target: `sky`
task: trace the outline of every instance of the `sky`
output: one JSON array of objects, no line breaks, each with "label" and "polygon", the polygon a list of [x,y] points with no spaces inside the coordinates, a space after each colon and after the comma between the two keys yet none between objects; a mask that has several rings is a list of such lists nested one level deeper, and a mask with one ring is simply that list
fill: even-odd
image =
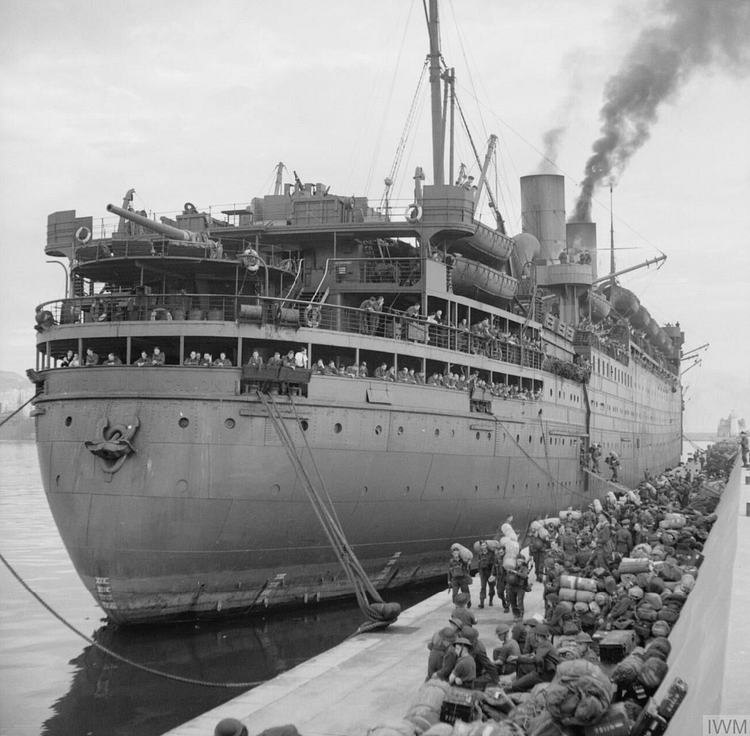
[{"label": "sky", "polygon": [[[135,207],[159,215],[176,213],[186,201],[216,213],[271,192],[278,161],[305,181],[326,183],[334,194],[366,196],[377,206],[392,170],[428,48],[421,0],[240,1],[4,0],[0,5],[0,339],[0,369],[21,373],[34,365],[34,315],[37,304],[64,297],[64,269],[45,261],[46,217],[67,208],[94,217],[95,236],[107,219],[106,203],[120,204],[127,189],[136,188]],[[490,178],[510,234],[521,232],[519,176],[543,172],[564,175],[567,211],[573,212],[596,141],[602,139],[603,107],[612,121],[612,100],[633,68],[658,71],[655,90],[636,97],[638,121],[629,120],[628,156],[615,159],[604,183],[613,178],[613,209],[607,187],[594,189],[591,210],[601,248],[609,246],[612,210],[618,269],[666,253],[666,263],[621,277],[660,324],[679,322],[686,335],[685,351],[702,347],[700,366],[685,360],[685,431],[711,431],[733,410],[750,422],[750,4],[743,0],[526,0],[444,0],[441,9],[442,52],[447,64],[456,70],[459,100],[481,158],[490,134],[498,135],[497,166]],[[414,107],[414,122],[394,177],[393,204],[404,207],[411,201],[415,166],[422,166],[430,184],[429,101],[424,88]],[[473,155],[466,143],[457,146],[457,161],[472,165]],[[608,268],[609,254],[600,254],[599,271]]]}]

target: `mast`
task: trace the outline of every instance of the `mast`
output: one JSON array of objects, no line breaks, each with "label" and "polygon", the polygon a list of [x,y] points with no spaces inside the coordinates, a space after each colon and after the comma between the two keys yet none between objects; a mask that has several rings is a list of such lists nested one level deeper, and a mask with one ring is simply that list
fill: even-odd
[{"label": "mast", "polygon": [[455,69],[451,67],[446,83],[449,87],[450,91],[450,118],[449,141],[449,171],[448,184],[455,184],[454,173],[454,146],[455,124]]},{"label": "mast", "polygon": [[428,24],[430,43],[430,51],[429,56],[430,64],[431,107],[433,154],[433,176],[434,184],[439,185],[444,184],[444,127],[442,111],[441,84],[440,51],[438,0],[430,0]]}]

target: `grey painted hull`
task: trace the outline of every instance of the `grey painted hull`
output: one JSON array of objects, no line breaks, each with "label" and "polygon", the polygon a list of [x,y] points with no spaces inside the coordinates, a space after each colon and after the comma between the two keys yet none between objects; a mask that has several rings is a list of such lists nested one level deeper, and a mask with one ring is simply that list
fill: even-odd
[{"label": "grey painted hull", "polygon": [[[299,606],[352,593],[269,417],[257,397],[231,394],[238,371],[188,371],[178,368],[149,372],[110,368],[87,371],[63,370],[48,372],[46,394],[37,401],[37,438],[44,485],[60,534],[84,583],[114,621],[132,623]],[[579,452],[586,430],[580,385],[561,379],[548,380],[550,400],[535,402],[493,400],[491,416],[470,412],[466,393],[431,387],[390,384],[387,389],[389,404],[368,403],[368,391],[385,386],[374,380],[314,377],[308,396],[294,402],[307,430],[298,425],[287,397],[279,400],[299,456],[319,489],[327,488],[349,541],[377,587],[384,590],[445,574],[448,548],[455,540],[469,546],[478,538],[493,535],[508,513],[513,513],[521,535],[534,515],[553,515],[570,505],[581,507],[608,490],[603,484],[589,484],[579,466]],[[641,438],[667,431],[661,419],[651,432],[636,433],[626,445],[643,448],[637,453],[622,452],[624,481],[641,478],[643,467],[663,467],[679,455],[679,443],[666,436],[648,444]],[[132,440],[134,450],[115,472],[86,448],[103,417],[112,425],[139,423]],[[602,437],[626,435],[622,421],[609,428],[602,422]]]}]

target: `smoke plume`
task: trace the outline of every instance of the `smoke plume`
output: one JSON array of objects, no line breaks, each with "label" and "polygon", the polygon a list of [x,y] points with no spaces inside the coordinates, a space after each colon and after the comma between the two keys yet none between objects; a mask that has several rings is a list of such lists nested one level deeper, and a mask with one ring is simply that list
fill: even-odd
[{"label": "smoke plume", "polygon": [[697,69],[721,66],[734,73],[745,73],[750,67],[750,0],[664,0],[659,4],[665,22],[660,25],[654,24],[643,30],[625,59],[619,72],[608,80],[604,93],[605,102],[599,114],[602,122],[600,138],[593,144],[593,153],[586,163],[580,194],[571,220],[588,222],[591,218],[591,201],[595,188],[602,183],[607,185],[617,179],[632,157],[649,138],[662,102],[670,101]]},{"label": "smoke plume", "polygon": [[543,174],[548,174],[557,173],[556,168],[556,164],[562,142],[563,137],[567,129],[567,125],[562,125],[551,129],[546,132],[543,137],[544,150],[542,155],[542,159],[539,164],[536,173]]}]

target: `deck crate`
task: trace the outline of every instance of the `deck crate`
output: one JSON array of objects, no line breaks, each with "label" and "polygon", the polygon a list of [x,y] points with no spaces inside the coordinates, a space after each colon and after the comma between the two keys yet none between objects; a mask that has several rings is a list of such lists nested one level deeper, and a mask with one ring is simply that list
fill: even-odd
[{"label": "deck crate", "polygon": [[599,642],[599,654],[600,658],[603,663],[615,663],[619,662],[633,650],[635,646],[635,632],[632,630],[619,630],[608,632],[606,636]]},{"label": "deck crate", "polygon": [[472,691],[459,688],[451,687],[445,697],[442,704],[440,714],[440,721],[445,723],[452,724],[458,721],[470,722],[474,719],[476,699],[476,693]]}]

